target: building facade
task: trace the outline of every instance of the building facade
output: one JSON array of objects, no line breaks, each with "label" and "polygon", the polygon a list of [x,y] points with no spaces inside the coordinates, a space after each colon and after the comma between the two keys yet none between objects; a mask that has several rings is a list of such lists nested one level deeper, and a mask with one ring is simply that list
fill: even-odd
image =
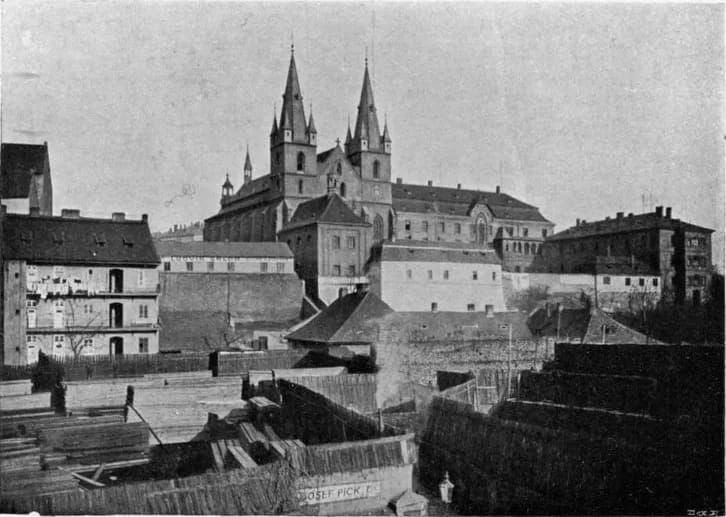
[{"label": "building facade", "polygon": [[81,218],[79,211],[64,210],[61,217],[32,216],[7,214],[3,227],[3,360],[6,365],[36,363],[40,350],[49,355],[64,356],[92,354],[111,355],[158,353],[158,258],[151,239],[146,215],[140,220],[126,220],[124,214],[116,212],[111,219]]},{"label": "building facade", "polygon": [[711,237],[713,230],[701,227],[673,218],[670,206],[664,211],[659,205],[654,212],[635,215],[618,212],[616,217],[594,222],[578,221],[575,226],[551,236],[545,241],[536,267],[537,271],[553,273],[583,273],[607,275],[610,268],[615,268],[619,274],[627,278],[638,278],[653,275],[659,276],[662,293],[668,293],[678,304],[687,301],[699,305],[708,291],[712,264]]},{"label": "building facade", "polygon": [[[249,151],[245,157],[242,185],[237,191],[228,176],[223,185],[219,212],[205,221],[204,238],[208,241],[288,241],[295,254],[296,268],[309,286],[308,292],[322,299],[330,298],[341,284],[368,283],[360,267],[370,258],[373,247],[382,243],[405,240],[471,243],[483,249],[495,250],[504,270],[520,271],[529,267],[545,237],[552,233],[554,225],[540,214],[539,210],[500,191],[488,192],[451,188],[406,184],[400,179],[392,183],[391,159],[392,141],[387,122],[380,126],[366,62],[355,126],[348,128],[344,142],[322,152],[317,150],[317,133],[312,114],[306,115],[293,53],[290,61],[279,121],[275,114],[270,135],[270,173],[254,179]],[[333,227],[328,236],[324,225],[318,225],[315,234],[303,229],[297,211],[304,207],[309,211],[310,203],[321,208],[325,203],[319,200],[334,193],[360,222],[354,223],[357,242],[355,262],[338,248],[328,245],[342,229]],[[340,276],[356,280],[339,281],[336,265],[340,267]],[[306,246],[304,250],[295,246],[298,239]]]},{"label": "building facade", "polygon": [[450,312],[490,312],[505,310],[502,286],[502,270],[500,261],[493,249],[483,249],[470,244],[412,241],[385,242],[375,249],[368,270],[371,291],[396,311],[407,312],[445,311]]}]

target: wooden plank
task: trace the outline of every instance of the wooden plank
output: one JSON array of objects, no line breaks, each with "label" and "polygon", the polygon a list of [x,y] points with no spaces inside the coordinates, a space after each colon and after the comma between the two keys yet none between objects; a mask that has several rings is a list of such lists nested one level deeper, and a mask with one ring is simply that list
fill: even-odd
[{"label": "wooden plank", "polygon": [[256,462],[239,446],[231,446],[228,450],[232,456],[237,462],[241,468],[254,468],[258,466]]},{"label": "wooden plank", "polygon": [[220,453],[218,445],[216,442],[211,442],[210,444],[216,468],[220,472],[224,471],[224,462],[223,458]]},{"label": "wooden plank", "polygon": [[[82,475],[76,472],[66,471],[72,476],[86,483],[96,487],[101,488],[107,486],[104,484]],[[65,469],[58,467],[61,470],[65,471]]]}]

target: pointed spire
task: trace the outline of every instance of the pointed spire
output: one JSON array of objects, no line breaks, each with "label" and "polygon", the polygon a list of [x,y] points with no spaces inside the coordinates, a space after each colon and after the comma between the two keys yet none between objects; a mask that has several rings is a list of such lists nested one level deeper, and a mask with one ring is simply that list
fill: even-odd
[{"label": "pointed spire", "polygon": [[277,134],[278,130],[277,118],[276,113],[273,113],[273,123],[271,131],[270,136],[274,136]]},{"label": "pointed spire", "polygon": [[377,150],[380,146],[380,131],[376,111],[368,68],[368,61],[366,57],[364,75],[354,136],[357,143],[364,139],[368,140],[368,149]]},{"label": "pointed spire", "polygon": [[288,73],[285,90],[283,96],[283,104],[280,119],[279,129],[292,131],[292,141],[305,142],[306,124],[303,102],[303,99],[300,88],[294,55],[294,45],[291,45],[291,54]]},{"label": "pointed spire", "polygon": [[391,143],[391,140],[387,124],[387,115],[385,115],[384,118],[384,130],[382,139],[384,143]]},{"label": "pointed spire", "polygon": [[348,145],[351,143],[352,139],[351,128],[350,120],[350,116],[348,113],[348,124],[346,137],[345,144]]},{"label": "pointed spire", "polygon": [[249,171],[251,173],[253,169],[250,157],[249,150],[249,146],[247,145],[245,161],[244,166],[244,171],[247,172]]},{"label": "pointed spire", "polygon": [[227,195],[227,191],[231,191],[233,188],[233,186],[231,182],[229,177],[229,173],[226,174],[226,179],[222,186],[224,195]]},{"label": "pointed spire", "polygon": [[308,134],[316,134],[317,132],[314,124],[312,108],[312,102],[310,105],[310,113],[307,131]]}]

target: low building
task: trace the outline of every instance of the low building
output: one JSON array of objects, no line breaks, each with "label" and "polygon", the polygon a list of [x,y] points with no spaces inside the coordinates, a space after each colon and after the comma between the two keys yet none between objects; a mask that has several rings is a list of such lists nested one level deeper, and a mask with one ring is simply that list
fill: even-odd
[{"label": "low building", "polygon": [[111,219],[82,218],[79,210],[63,210],[61,217],[7,214],[3,226],[3,363],[8,364],[26,364],[36,362],[39,352],[62,356],[88,354],[120,355],[157,353],[158,349],[158,260],[145,215],[139,220],[127,220],[124,213],[114,213]]},{"label": "low building", "polygon": [[373,249],[372,259],[368,267],[371,290],[396,311],[417,312],[439,311],[462,312],[504,311],[501,262],[494,249],[480,247],[473,243],[439,242],[405,240],[393,242],[387,241]]},{"label": "low building", "polygon": [[603,264],[610,262],[617,263],[621,274],[632,277],[640,276],[638,270],[642,265],[659,276],[662,291],[670,293],[678,304],[689,300],[695,305],[700,304],[708,291],[712,261],[711,238],[712,230],[672,218],[671,209],[660,206],[653,212],[635,215],[618,212],[615,217],[593,222],[577,221],[577,225],[547,238],[537,259],[535,271],[552,273],[601,274]]},{"label": "low building", "polygon": [[203,233],[204,223],[200,221],[193,222],[195,223],[180,225],[176,224],[167,231],[165,232],[158,232],[153,235],[156,241],[169,241],[192,242],[196,242],[203,241]]},{"label": "low building", "polygon": [[7,143],[2,143],[0,155],[0,198],[8,213],[31,214],[50,216],[53,211],[53,200],[50,164],[47,141],[42,145]]},{"label": "low building", "polygon": [[294,271],[293,255],[286,244],[279,242],[189,242],[166,241],[155,243],[161,259],[159,268],[160,292],[161,351],[210,351],[231,346],[260,344],[264,342],[266,348],[286,348],[279,334],[299,320],[303,297],[303,284]]}]

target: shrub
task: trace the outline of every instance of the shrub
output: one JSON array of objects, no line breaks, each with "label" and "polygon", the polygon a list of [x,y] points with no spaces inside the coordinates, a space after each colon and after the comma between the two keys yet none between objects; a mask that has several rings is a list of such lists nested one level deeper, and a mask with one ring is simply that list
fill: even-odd
[{"label": "shrub", "polygon": [[64,372],[61,364],[55,361],[47,355],[42,352],[40,352],[38,361],[31,371],[32,392],[43,392],[50,391],[58,382],[62,381]]}]

